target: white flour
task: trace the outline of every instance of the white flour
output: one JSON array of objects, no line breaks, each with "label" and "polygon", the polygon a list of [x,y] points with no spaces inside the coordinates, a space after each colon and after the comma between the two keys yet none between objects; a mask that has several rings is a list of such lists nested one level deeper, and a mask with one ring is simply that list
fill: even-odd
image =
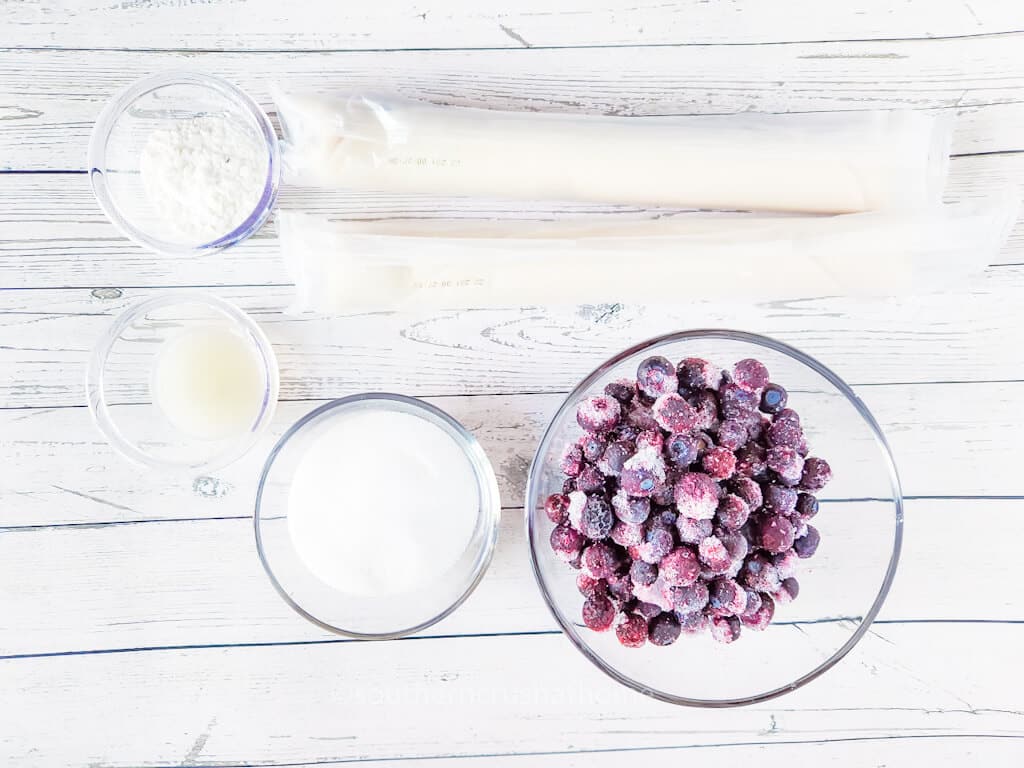
[{"label": "white flour", "polygon": [[329,428],[310,445],[295,470],[288,498],[287,518],[292,544],[310,572],[335,589],[351,595],[382,596],[407,593],[439,580],[464,554],[475,528],[479,504],[479,488],[470,459],[447,432],[425,419],[408,413],[380,410],[359,410],[336,416]]},{"label": "white flour", "polygon": [[178,121],[171,128],[155,130],[150,134],[140,160],[141,177],[148,201],[178,237],[196,245],[210,242],[228,234],[240,225],[253,212],[263,193],[268,169],[267,151],[250,132],[225,118],[210,116]]}]

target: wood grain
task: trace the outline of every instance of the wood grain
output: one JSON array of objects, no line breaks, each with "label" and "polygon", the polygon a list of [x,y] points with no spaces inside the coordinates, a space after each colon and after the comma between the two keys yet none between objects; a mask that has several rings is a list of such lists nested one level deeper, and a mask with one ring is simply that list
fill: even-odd
[{"label": "wood grain", "polygon": [[905,108],[945,111],[958,116],[958,127],[953,148],[955,154],[1020,150],[1024,123],[1024,62],[1018,54],[1024,39],[1022,34],[952,40],[897,40],[881,42],[801,43],[743,47],[741,56],[733,45],[561,50],[542,49],[320,53],[265,53],[0,50],[0,170],[84,170],[88,135],[101,109],[114,93],[138,77],[169,69],[203,70],[229,78],[270,109],[269,86],[274,80],[295,87],[388,90],[440,103],[494,108],[631,115],[828,111]]},{"label": "wood grain", "polygon": [[[774,703],[724,711],[675,708],[629,692],[600,674],[560,636],[452,638],[373,643],[160,651],[3,661],[4,695],[10,700],[0,744],[8,763],[23,766],[79,765],[132,766],[279,764],[428,756],[476,755],[741,743],[762,743],[898,736],[976,734],[1019,738],[1024,734],[1018,694],[1005,676],[1017,663],[1024,625],[881,625],[826,677]],[[830,642],[831,624],[804,628],[808,642]],[[132,713],[128,729],[114,712]]]},{"label": "wood grain", "polygon": [[[0,533],[0,596],[6,620],[0,625],[0,659],[15,655],[238,644],[245,645],[347,641],[317,628],[297,615],[276,595],[257,558],[250,517],[201,521],[9,530]],[[990,536],[991,530],[1012,528],[1024,508],[1024,502],[1013,500],[924,500],[907,502],[905,543],[896,582],[879,618],[885,622],[952,621],[1024,622],[1024,608],[1003,585],[1016,579],[1015,539]],[[426,636],[555,632],[559,629],[543,602],[531,572],[521,509],[504,512],[496,558],[476,592],[450,617],[421,633]],[[856,523],[856,506],[844,504],[828,508],[819,516],[824,542],[815,565],[819,568],[843,568],[848,577],[874,581],[880,574],[837,560]],[[799,601],[778,611],[779,622],[804,622],[835,615],[827,596],[814,589],[814,574],[808,575]],[[956,558],[949,532],[957,529],[957,551],[984,552],[987,566],[970,579],[947,580],[936,590],[935,562]],[[984,519],[985,525],[962,525],[964,519]]]},{"label": "wood grain", "polygon": [[494,48],[558,46],[727,42],[737,44],[808,40],[895,38],[924,38],[994,34],[1024,29],[1024,15],[1014,4],[992,0],[912,0],[894,5],[886,0],[832,0],[826,13],[819,3],[803,0],[756,3],[710,3],[693,0],[671,3],[641,3],[629,8],[606,0],[590,3],[580,0],[528,0],[510,5],[494,0],[460,1],[433,5],[400,0],[380,0],[372,4],[347,4],[341,14],[310,2],[284,6],[273,0],[249,0],[240,13],[238,3],[227,0],[130,0],[114,4],[88,0],[60,3],[60,12],[38,3],[13,3],[5,12],[7,25],[3,44],[8,47],[87,48],[265,49]]}]

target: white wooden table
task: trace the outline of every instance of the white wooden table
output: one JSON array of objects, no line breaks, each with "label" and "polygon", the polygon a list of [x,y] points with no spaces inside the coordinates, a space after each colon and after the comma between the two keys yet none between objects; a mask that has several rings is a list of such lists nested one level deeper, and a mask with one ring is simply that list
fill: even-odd
[{"label": "white wooden table", "polygon": [[[953,113],[957,122],[948,199],[976,198],[1003,183],[1024,184],[1024,6],[1017,0],[692,0],[617,5],[611,0],[284,2],[277,0],[9,0],[0,3],[0,762],[6,766],[305,766],[425,758],[424,765],[507,766],[738,765],[751,758],[758,765],[1019,765],[1024,758],[1024,606],[1020,542],[1024,533],[1022,400],[1024,396],[1024,230],[1018,229],[994,265],[950,295],[870,302],[828,298],[757,305],[601,306],[350,316],[327,322],[297,322],[281,314],[291,292],[275,250],[273,228],[221,257],[167,262],[121,239],[96,207],[83,174],[87,133],[108,95],[137,76],[172,67],[204,69],[238,82],[268,106],[270,80],[379,86],[452,104],[633,115],[913,108]],[[525,472],[540,430],[568,388],[608,354],[653,334],[693,326],[729,326],[775,335],[826,361],[858,389],[890,435],[908,494],[904,556],[894,589],[872,633],[836,669],[803,690],[766,704],[732,711],[702,711],[664,705],[617,686],[589,665],[555,629],[529,573],[520,509]],[[494,462],[506,507],[497,560],[465,607],[420,637],[385,643],[348,642],[303,622],[276,597],[255,557],[251,517],[256,473],[274,437],[319,401],[366,389],[394,390],[436,401],[476,432]],[[91,425],[82,389],[84,362],[100,331],[129,304],[170,286],[208,287],[252,312],[267,331],[282,364],[282,401],[271,434],[245,461],[183,485],[136,471],[115,456]],[[282,200],[343,218],[604,216],[636,212],[614,208],[420,200],[289,190]]]}]

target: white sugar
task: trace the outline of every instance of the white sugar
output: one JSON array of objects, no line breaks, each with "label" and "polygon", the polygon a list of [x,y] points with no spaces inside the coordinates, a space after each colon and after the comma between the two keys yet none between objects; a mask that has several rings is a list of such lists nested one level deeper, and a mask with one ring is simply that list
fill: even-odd
[{"label": "white sugar", "polygon": [[322,581],[342,592],[364,596],[386,596],[410,591],[436,579],[454,565],[465,552],[475,528],[479,504],[478,484],[471,462],[455,439],[440,427],[416,415],[388,410],[366,409],[338,415],[306,451],[295,472],[288,498],[288,526],[293,545],[310,572]]}]

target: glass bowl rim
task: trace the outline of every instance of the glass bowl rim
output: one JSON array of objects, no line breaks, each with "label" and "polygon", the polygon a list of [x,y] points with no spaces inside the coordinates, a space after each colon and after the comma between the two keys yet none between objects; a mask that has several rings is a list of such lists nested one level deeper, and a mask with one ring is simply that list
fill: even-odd
[{"label": "glass bowl rim", "polygon": [[[237,460],[251,449],[269,424],[276,409],[280,385],[278,363],[271,344],[259,325],[246,313],[231,302],[209,293],[190,290],[167,290],[133,304],[121,312],[106,330],[92,350],[86,372],[86,388],[87,404],[95,425],[118,454],[140,467],[170,471],[194,471],[221,468]],[[265,402],[254,428],[222,451],[209,459],[199,462],[176,462],[159,460],[142,451],[122,434],[117,422],[110,414],[104,386],[104,371],[109,354],[124,330],[139,316],[152,309],[170,306],[175,304],[200,304],[211,308],[226,316],[236,328],[242,329],[255,340],[255,347],[264,365],[266,396]]]},{"label": "glass bowl rim", "polygon": [[[417,633],[446,618],[462,605],[475,590],[489,568],[496,549],[502,508],[496,477],[491,464],[476,438],[457,420],[445,411],[421,399],[393,393],[379,392],[365,392],[334,399],[315,408],[296,421],[277,442],[266,459],[258,482],[253,519],[257,553],[262,566],[276,592],[296,613],[320,628],[341,636],[357,640],[391,640]],[[277,578],[266,555],[260,524],[264,488],[276,457],[297,434],[308,424],[333,410],[368,401],[392,402],[425,413],[429,420],[442,422],[453,430],[457,436],[456,441],[471,463],[482,493],[477,518],[486,520],[487,528],[481,556],[462,593],[441,612],[413,626],[385,632],[358,632],[334,625],[317,617],[291,597]]]},{"label": "glass bowl rim", "polygon": [[[270,119],[261,107],[248,94],[226,79],[194,70],[174,69],[143,77],[127,85],[110,99],[99,114],[90,134],[87,159],[89,181],[95,198],[106,216],[123,235],[136,244],[162,255],[171,256],[194,255],[215,252],[243,241],[260,229],[269,217],[276,203],[281,179],[281,161],[279,141]],[[183,245],[152,237],[128,221],[109,194],[105,180],[107,145],[115,123],[135,101],[161,88],[185,84],[207,87],[238,107],[254,121],[266,147],[268,158],[268,169],[262,195],[251,213],[235,228],[212,241],[194,246]]]},{"label": "glass bowl rim", "polygon": [[[564,634],[577,650],[609,677],[640,693],[667,703],[704,708],[725,708],[761,703],[796,690],[821,676],[846,656],[868,631],[885,601],[895,576],[901,551],[903,532],[903,498],[899,476],[890,447],[877,421],[863,402],[837,374],[814,358],[792,346],[763,335],[728,329],[693,329],[665,334],[636,344],[606,360],[585,377],[565,398],[547,426],[536,451],[528,473],[524,503],[524,520],[531,565],[535,580],[549,610]],[[607,663],[578,636],[574,625],[561,615],[541,573],[534,544],[535,522],[539,513],[534,504],[541,464],[549,449],[555,426],[588,390],[607,373],[629,358],[666,344],[697,339],[721,339],[741,342],[773,350],[806,366],[825,379],[843,395],[867,425],[881,451],[892,489],[895,514],[893,548],[883,582],[875,599],[856,629],[841,647],[815,668],[787,684],[748,696],[720,699],[701,699],[675,695],[651,688],[625,675]]]}]

